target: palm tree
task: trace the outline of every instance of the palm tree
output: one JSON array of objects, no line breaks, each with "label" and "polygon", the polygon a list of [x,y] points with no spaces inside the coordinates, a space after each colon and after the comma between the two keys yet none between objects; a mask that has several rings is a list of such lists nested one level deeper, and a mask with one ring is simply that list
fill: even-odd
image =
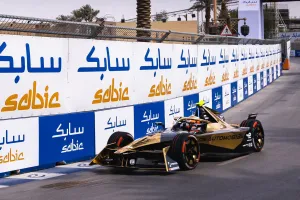
[{"label": "palm tree", "polygon": [[76,10],[72,11],[72,15],[77,19],[81,19],[83,21],[88,22],[92,22],[96,20],[97,19],[96,17],[99,13],[100,12],[99,10],[95,10],[88,4],[85,5],[80,8]]},{"label": "palm tree", "polygon": [[[151,29],[151,0],[137,0],[137,9],[136,7],[137,15],[137,28]],[[147,31],[137,31],[137,37],[151,37],[151,32]],[[141,41],[146,41],[144,40],[138,40]]]},{"label": "palm tree", "polygon": [[211,16],[209,15],[211,15],[211,11],[212,7],[211,8],[212,0],[191,0],[189,1],[194,2],[194,5],[191,7],[193,8],[201,10],[205,9],[205,22],[206,20],[205,27],[205,33],[209,34],[210,20]]},{"label": "palm tree", "polygon": [[230,30],[231,28],[230,14],[229,12],[226,4],[226,0],[222,0],[221,6],[221,10],[219,14],[218,18],[225,19],[226,21],[226,23]]},{"label": "palm tree", "polygon": [[[194,2],[193,7],[192,5],[191,9],[197,9],[201,10],[205,9],[205,33],[209,33],[210,24],[211,12],[213,9],[213,0],[191,0],[189,1]],[[223,1],[225,5],[232,0],[217,0],[217,5],[220,5]],[[217,6],[217,10],[221,10],[218,8]]]},{"label": "palm tree", "polygon": [[81,21],[88,22],[92,22],[96,21],[98,13],[101,11],[93,9],[89,4],[87,4],[77,9],[72,11],[71,14],[72,15],[61,15],[56,18],[59,20],[68,21],[72,21],[83,22]]}]

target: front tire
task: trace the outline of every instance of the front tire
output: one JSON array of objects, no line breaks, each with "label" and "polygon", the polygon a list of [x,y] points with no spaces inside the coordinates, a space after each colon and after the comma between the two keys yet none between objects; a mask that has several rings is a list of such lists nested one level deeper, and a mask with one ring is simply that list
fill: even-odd
[{"label": "front tire", "polygon": [[125,146],[129,144],[134,141],[134,140],[131,134],[130,133],[118,131],[119,132],[114,132],[110,137],[108,140],[107,144],[117,143],[116,144],[119,148],[120,146],[120,148]]},{"label": "front tire", "polygon": [[196,168],[200,159],[200,147],[198,143],[197,139],[194,135],[190,134],[178,134],[173,140],[172,144],[169,151],[170,153],[170,157],[175,160],[178,164],[181,170],[191,170],[195,168]]},{"label": "front tire", "polygon": [[260,121],[259,120],[255,120],[251,119],[253,120],[244,120],[241,124],[240,126],[243,127],[248,127],[250,128],[249,131],[251,133],[252,141],[252,147],[255,152],[259,152],[263,149],[264,145],[264,130],[262,125]]}]

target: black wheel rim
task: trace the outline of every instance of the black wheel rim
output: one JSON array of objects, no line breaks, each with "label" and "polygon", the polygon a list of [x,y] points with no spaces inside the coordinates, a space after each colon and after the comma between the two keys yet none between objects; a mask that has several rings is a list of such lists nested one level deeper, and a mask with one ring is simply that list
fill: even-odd
[{"label": "black wheel rim", "polygon": [[199,147],[196,141],[192,138],[188,138],[185,142],[185,147],[184,156],[186,164],[190,167],[194,167],[198,162],[199,152]]},{"label": "black wheel rim", "polygon": [[263,148],[264,144],[264,133],[260,126],[257,126],[254,137],[254,142],[256,147],[259,149]]}]

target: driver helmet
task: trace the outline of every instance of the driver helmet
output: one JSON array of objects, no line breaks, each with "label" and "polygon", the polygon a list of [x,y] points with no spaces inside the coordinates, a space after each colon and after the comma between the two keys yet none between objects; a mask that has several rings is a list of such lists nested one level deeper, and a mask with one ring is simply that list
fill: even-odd
[{"label": "driver helmet", "polygon": [[201,107],[206,103],[204,102],[206,101],[202,100],[196,104],[197,106],[197,108],[195,112],[195,116],[199,117],[200,119],[201,117],[201,116],[203,113],[203,111]]},{"label": "driver helmet", "polygon": [[205,103],[205,102],[206,101],[203,100],[199,101],[196,105],[199,107],[203,106]]}]

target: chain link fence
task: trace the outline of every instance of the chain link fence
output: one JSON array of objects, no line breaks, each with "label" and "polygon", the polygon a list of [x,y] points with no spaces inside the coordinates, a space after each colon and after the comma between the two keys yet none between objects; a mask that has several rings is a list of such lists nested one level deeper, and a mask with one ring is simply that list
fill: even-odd
[{"label": "chain link fence", "polygon": [[[57,37],[64,38],[80,38],[102,40],[129,41],[133,42],[138,41],[160,43],[170,43],[193,44],[234,44],[232,45],[241,44],[276,44],[280,43],[282,39],[263,40],[259,39],[252,39],[237,37],[228,37],[216,35],[210,35],[190,33],[179,32],[159,30],[145,29],[132,28],[108,25],[105,25],[105,22],[95,23],[88,23],[64,21],[27,17],[7,15],[0,14],[0,34],[28,35],[29,36]],[[137,35],[143,35],[146,37],[137,37]]]}]

